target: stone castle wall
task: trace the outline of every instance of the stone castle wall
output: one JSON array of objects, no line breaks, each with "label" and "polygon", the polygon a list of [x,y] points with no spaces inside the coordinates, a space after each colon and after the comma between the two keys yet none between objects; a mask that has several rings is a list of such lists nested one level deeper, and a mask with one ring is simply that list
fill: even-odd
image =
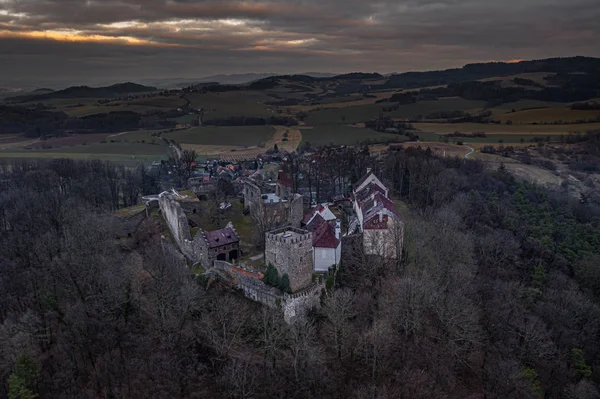
[{"label": "stone castle wall", "polygon": [[[292,292],[297,292],[307,287],[311,284],[313,267],[312,262],[312,233],[304,230],[288,227],[277,229],[266,234],[266,242],[265,255],[267,264],[271,264],[276,268],[280,275],[288,274]],[[294,233],[292,237],[284,238],[280,234],[286,231],[291,231]]]},{"label": "stone castle wall", "polygon": [[261,279],[264,275],[260,272],[242,267],[233,265],[227,262],[219,261],[215,261],[213,269],[206,272],[219,278],[226,283],[238,289],[248,298],[252,300],[274,309],[280,307],[284,314],[284,318],[286,322],[291,323],[297,318],[305,317],[311,309],[319,308],[321,296],[325,288],[325,284],[322,279],[305,289],[295,294],[285,294],[278,290],[263,283]]},{"label": "stone castle wall", "polygon": [[181,204],[176,201],[172,195],[168,194],[161,194],[159,197],[159,205],[161,212],[176,243],[182,253],[194,263],[200,263],[206,267],[210,266],[209,261],[208,247],[203,233],[200,229],[193,239],[192,239],[187,218]]}]

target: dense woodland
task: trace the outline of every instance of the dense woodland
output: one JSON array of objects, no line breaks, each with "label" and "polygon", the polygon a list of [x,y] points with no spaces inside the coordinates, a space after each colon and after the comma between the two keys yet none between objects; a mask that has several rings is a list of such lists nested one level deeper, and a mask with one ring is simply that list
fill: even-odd
[{"label": "dense woodland", "polygon": [[[400,149],[377,161],[362,150],[348,148],[341,152],[326,148],[316,153],[320,168],[310,175],[324,187],[349,179],[356,181],[368,166],[374,168],[409,207],[403,214],[406,225],[405,251],[399,261],[387,262],[365,256],[349,242],[344,243],[343,265],[329,285],[320,310],[313,312],[307,320],[286,326],[279,311],[266,309],[223,287],[192,278],[186,266],[158,243],[162,224],[155,217],[145,221],[131,239],[118,239],[112,210],[135,203],[140,195],[156,192],[157,178],[142,168],[131,170],[100,162],[49,161],[29,162],[0,166],[0,398],[41,398],[310,397],[363,398],[599,398],[600,373],[600,210],[595,204],[583,204],[566,196],[516,181],[506,170],[487,170],[478,161],[437,157],[421,149]],[[293,167],[303,168],[299,158]]]}]

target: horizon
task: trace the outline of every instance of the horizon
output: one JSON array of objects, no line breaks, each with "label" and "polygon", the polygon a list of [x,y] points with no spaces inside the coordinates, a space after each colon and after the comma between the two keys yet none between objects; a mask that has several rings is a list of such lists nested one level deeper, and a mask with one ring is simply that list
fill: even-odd
[{"label": "horizon", "polygon": [[[489,60],[464,64],[459,66],[452,66],[448,68],[440,69],[429,69],[386,72],[353,70],[342,72],[324,72],[320,71],[281,73],[273,72],[247,72],[233,73],[229,74],[225,73],[195,77],[192,76],[188,77],[176,76],[170,77],[158,76],[154,77],[134,78],[91,80],[81,83],[73,81],[69,79],[49,80],[41,80],[30,82],[24,85],[25,82],[19,82],[18,86],[14,86],[14,81],[8,80],[4,82],[0,76],[0,89],[5,89],[11,91],[19,92],[38,89],[46,89],[59,90],[71,87],[103,87],[120,84],[131,83],[148,86],[152,86],[162,80],[166,86],[169,81],[173,88],[179,87],[184,81],[187,84],[209,82],[211,78],[220,77],[236,77],[256,75],[261,76],[254,80],[260,80],[269,77],[289,75],[325,75],[336,76],[354,73],[371,73],[386,76],[397,74],[430,72],[457,69],[463,68],[468,65],[477,64],[500,63],[508,64],[542,60],[551,59],[577,58],[579,57],[600,59],[600,57],[589,56],[580,54],[569,56],[556,56],[544,58],[530,59],[498,60]],[[252,79],[234,83],[218,83],[225,84],[241,84],[253,81]],[[160,88],[166,88],[160,85],[156,85]],[[175,81],[183,81],[176,84]]]},{"label": "horizon", "polygon": [[600,14],[600,4],[591,0],[577,0],[564,4],[557,0],[551,2],[511,0],[507,3],[442,0],[406,1],[399,4],[388,0],[367,3],[357,0],[324,3],[313,0],[272,2],[264,1],[152,1],[130,0],[86,1],[31,0],[26,2],[0,0],[0,74],[14,82],[33,80],[93,84],[97,82],[189,77],[195,80],[199,77],[276,71],[280,74],[295,74],[307,71],[341,74],[353,71],[378,71],[383,74],[454,68],[471,63],[566,57],[582,54],[594,57],[600,56],[600,50],[594,40],[600,33],[597,18]]}]

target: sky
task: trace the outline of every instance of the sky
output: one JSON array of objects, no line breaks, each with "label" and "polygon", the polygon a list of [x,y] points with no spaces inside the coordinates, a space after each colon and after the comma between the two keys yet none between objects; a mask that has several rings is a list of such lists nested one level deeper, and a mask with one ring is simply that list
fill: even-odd
[{"label": "sky", "polygon": [[119,81],[152,78],[195,78],[217,74],[274,72],[279,73],[324,72],[341,73],[357,71],[386,73],[451,68],[474,62],[501,61],[581,55],[600,57],[600,23],[600,0],[281,0],[277,1],[193,0],[0,0],[0,77],[15,82],[31,79],[90,83],[109,80]]}]

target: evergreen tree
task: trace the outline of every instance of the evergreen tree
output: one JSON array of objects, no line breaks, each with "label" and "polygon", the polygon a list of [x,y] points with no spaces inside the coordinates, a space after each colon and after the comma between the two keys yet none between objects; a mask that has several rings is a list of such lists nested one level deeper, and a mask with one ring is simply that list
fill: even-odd
[{"label": "evergreen tree", "polygon": [[15,364],[13,373],[9,376],[8,380],[9,390],[8,395],[9,399],[34,399],[40,397],[36,392],[36,387],[39,380],[39,368],[35,361],[30,357],[26,355],[21,355],[17,360]]}]

